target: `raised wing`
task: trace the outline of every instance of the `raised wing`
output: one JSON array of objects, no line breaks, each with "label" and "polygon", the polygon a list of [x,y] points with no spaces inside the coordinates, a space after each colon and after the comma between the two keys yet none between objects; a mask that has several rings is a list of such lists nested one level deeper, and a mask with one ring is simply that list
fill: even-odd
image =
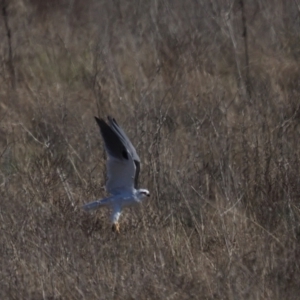
[{"label": "raised wing", "polygon": [[110,126],[118,136],[127,149],[131,155],[135,165],[136,169],[135,171],[134,186],[137,190],[138,187],[138,181],[140,170],[140,159],[135,149],[130,140],[124,131],[117,123],[115,119],[108,116],[108,118]]},{"label": "raised wing", "polygon": [[114,130],[102,119],[95,118],[100,128],[100,131],[104,141],[106,150],[108,156],[107,165],[107,170],[108,180],[106,184],[106,188],[109,193],[114,195],[126,191],[132,192],[134,185],[134,180],[136,171],[136,167],[131,154],[127,148],[126,144],[120,137],[115,130]]}]

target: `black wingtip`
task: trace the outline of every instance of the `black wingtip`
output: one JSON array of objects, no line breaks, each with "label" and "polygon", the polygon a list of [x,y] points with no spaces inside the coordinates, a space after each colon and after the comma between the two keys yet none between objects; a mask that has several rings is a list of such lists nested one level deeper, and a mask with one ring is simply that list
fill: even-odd
[{"label": "black wingtip", "polygon": [[115,123],[117,123],[115,119],[116,118],[114,118],[109,115],[108,114],[107,118],[110,124]]},{"label": "black wingtip", "polygon": [[[109,115],[107,115],[107,117],[109,124],[116,123],[118,126],[118,124],[115,119],[116,118],[114,118]],[[95,116],[94,117],[98,124],[102,122],[106,122],[101,118],[99,118]]]},{"label": "black wingtip", "polygon": [[99,118],[95,116],[96,117],[94,117],[98,125],[101,126],[99,125],[105,123],[105,121],[101,118]]},{"label": "black wingtip", "polygon": [[100,129],[100,132],[105,143],[107,152],[111,155],[115,157],[120,159],[124,159],[128,160],[129,159],[128,155],[127,150],[123,143],[120,139],[116,132],[111,128],[110,124],[108,124],[101,118],[99,118],[95,116],[95,119]]},{"label": "black wingtip", "polygon": [[115,119],[112,117],[108,115],[107,117],[108,121],[108,124],[106,123],[104,119],[100,118],[99,118],[95,116],[94,117],[98,125],[101,127],[101,124],[102,126],[104,122],[107,125],[111,126],[111,124],[115,124],[114,123],[118,125]]}]

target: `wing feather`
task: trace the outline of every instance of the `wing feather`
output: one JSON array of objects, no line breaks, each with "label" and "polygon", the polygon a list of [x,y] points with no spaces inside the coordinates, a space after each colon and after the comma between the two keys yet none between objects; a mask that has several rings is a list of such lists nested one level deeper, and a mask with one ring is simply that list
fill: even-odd
[{"label": "wing feather", "polygon": [[138,182],[140,170],[140,159],[137,153],[135,148],[132,144],[130,140],[124,131],[118,124],[115,119],[108,116],[108,118],[110,126],[118,136],[125,146],[131,155],[135,165],[136,169],[135,171],[134,186],[137,190],[138,187]]},{"label": "wing feather", "polygon": [[114,195],[126,191],[132,191],[134,186],[134,180],[136,172],[136,167],[132,157],[132,154],[128,151],[126,143],[123,141],[116,131],[111,128],[103,119],[99,119],[95,116],[98,126],[99,124],[101,134],[104,141],[107,154],[108,157],[107,162],[107,170],[108,180],[106,184],[106,188],[109,193]]}]

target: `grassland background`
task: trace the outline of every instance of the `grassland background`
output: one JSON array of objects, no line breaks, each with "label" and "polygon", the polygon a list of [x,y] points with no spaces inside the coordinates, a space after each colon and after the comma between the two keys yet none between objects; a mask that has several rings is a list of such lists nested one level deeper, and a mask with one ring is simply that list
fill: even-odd
[{"label": "grassland background", "polygon": [[[279,0],[210,1],[148,0],[119,1],[91,0],[1,0],[0,35],[0,258],[0,299],[300,299],[300,185],[299,180],[300,86],[300,2]],[[121,216],[121,235],[111,233],[107,210],[86,215],[80,208],[83,203],[105,196],[105,153],[93,115],[103,117],[113,115],[125,129],[136,146],[142,160],[141,186],[151,190],[151,199],[140,208],[127,211]]]}]

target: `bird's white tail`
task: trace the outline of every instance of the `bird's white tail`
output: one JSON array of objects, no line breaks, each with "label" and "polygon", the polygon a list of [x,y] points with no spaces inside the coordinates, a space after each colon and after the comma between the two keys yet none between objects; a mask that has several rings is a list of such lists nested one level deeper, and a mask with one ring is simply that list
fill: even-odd
[{"label": "bird's white tail", "polygon": [[105,199],[95,201],[93,202],[88,203],[82,206],[82,208],[86,211],[88,211],[96,209],[99,207],[108,206],[110,202],[110,198],[103,198]]}]

